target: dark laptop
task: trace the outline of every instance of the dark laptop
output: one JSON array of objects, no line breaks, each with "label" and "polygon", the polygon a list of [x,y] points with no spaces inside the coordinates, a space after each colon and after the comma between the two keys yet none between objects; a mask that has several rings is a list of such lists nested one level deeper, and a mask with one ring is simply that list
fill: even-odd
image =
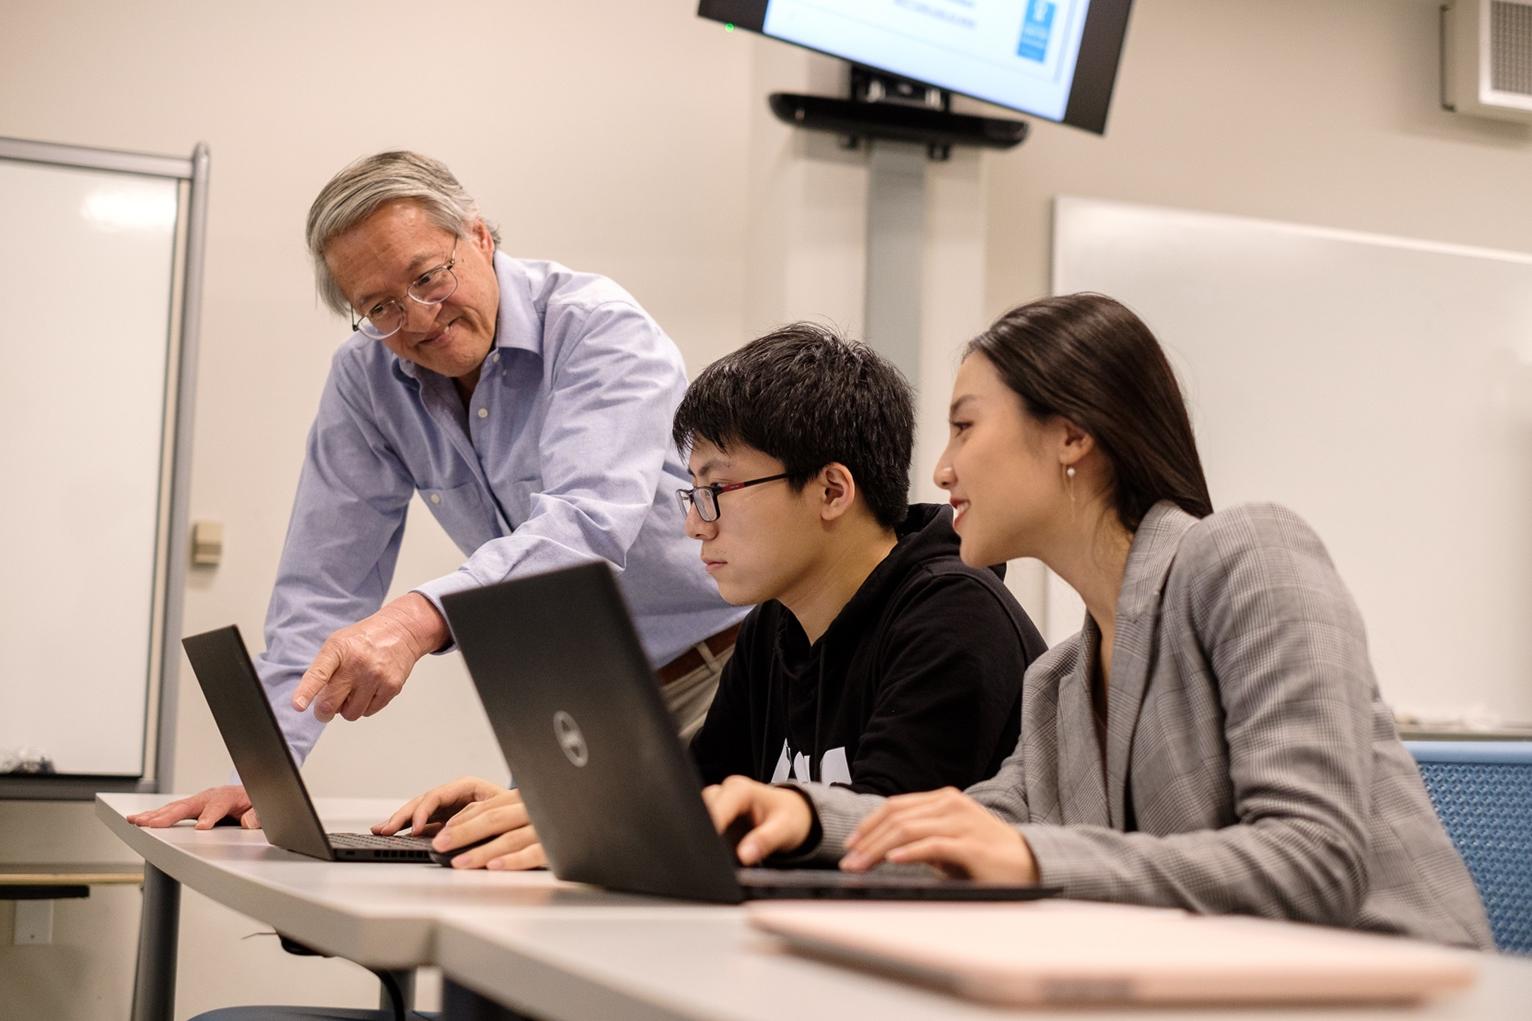
[{"label": "dark laptop", "polygon": [[367,833],[325,833],[236,626],[231,626],[184,638],[182,643],[232,759],[260,820],[267,840],[274,846],[325,860],[382,862],[429,861],[429,838],[404,836],[383,837]]},{"label": "dark laptop", "polygon": [[609,567],[600,561],[446,596],[443,601],[449,623],[556,876],[617,890],[692,900],[732,903],[761,897],[981,900],[1038,898],[1056,891],[941,878],[923,869],[916,874],[850,874],[831,869],[738,869],[731,850],[715,831],[700,795],[701,780],[687,750],[682,746]]}]

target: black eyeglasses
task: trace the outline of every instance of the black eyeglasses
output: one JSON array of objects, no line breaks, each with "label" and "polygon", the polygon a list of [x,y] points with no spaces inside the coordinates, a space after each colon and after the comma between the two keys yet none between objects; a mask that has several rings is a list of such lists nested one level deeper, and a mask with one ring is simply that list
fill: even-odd
[{"label": "black eyeglasses", "polygon": [[686,515],[691,507],[695,507],[700,519],[705,522],[712,522],[718,520],[720,513],[718,498],[721,494],[753,486],[787,478],[788,472],[731,484],[716,483],[689,489],[680,489],[675,492],[683,514]]},{"label": "black eyeglasses", "polygon": [[[426,271],[415,279],[405,292],[408,299],[418,304],[429,306],[440,305],[456,291],[457,279],[453,271],[457,242],[456,238],[447,262]],[[353,330],[358,330],[371,339],[384,340],[398,332],[406,323],[407,311],[397,299],[390,298],[377,303],[364,315],[359,318],[353,314]]]}]

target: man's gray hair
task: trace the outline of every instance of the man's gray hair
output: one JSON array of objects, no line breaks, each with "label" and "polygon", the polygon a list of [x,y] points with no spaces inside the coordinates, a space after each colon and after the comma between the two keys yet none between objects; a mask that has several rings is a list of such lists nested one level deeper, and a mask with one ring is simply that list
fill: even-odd
[{"label": "man's gray hair", "polygon": [[[314,261],[317,292],[326,305],[341,315],[348,314],[349,301],[332,278],[323,253],[332,241],[364,220],[385,203],[407,199],[418,203],[433,223],[461,238],[475,221],[482,219],[477,204],[443,163],[421,154],[407,151],[390,151],[358,159],[337,173],[323,188],[309,209],[306,231],[308,249]],[[501,241],[497,227],[484,221],[497,245]]]}]

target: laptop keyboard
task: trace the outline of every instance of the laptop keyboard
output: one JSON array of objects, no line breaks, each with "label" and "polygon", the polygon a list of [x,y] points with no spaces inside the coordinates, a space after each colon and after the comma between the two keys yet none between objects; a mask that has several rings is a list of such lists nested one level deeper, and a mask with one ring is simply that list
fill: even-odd
[{"label": "laptop keyboard", "polygon": [[333,848],[353,850],[392,850],[416,852],[429,851],[430,839],[425,837],[405,836],[384,836],[366,833],[327,833],[327,837]]},{"label": "laptop keyboard", "polygon": [[736,868],[736,875],[742,886],[818,888],[847,887],[873,888],[878,887],[914,887],[947,883],[923,865],[915,868],[897,868],[888,866],[876,873],[853,873],[825,868]]},{"label": "laptop keyboard", "polygon": [[946,878],[935,874],[925,865],[911,866],[886,866],[873,873],[847,873],[832,869],[791,869],[743,868],[735,870],[738,879],[748,898],[924,900],[1028,900],[1058,895],[1058,889],[1045,887],[1018,887]]}]

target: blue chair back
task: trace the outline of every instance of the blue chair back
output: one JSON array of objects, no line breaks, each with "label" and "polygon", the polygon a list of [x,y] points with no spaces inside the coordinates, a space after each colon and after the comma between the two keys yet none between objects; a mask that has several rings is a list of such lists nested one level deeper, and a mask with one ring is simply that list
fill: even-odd
[{"label": "blue chair back", "polygon": [[1405,745],[1416,760],[1434,808],[1472,876],[1486,908],[1495,942],[1499,950],[1532,955],[1532,741],[1405,741]]}]

